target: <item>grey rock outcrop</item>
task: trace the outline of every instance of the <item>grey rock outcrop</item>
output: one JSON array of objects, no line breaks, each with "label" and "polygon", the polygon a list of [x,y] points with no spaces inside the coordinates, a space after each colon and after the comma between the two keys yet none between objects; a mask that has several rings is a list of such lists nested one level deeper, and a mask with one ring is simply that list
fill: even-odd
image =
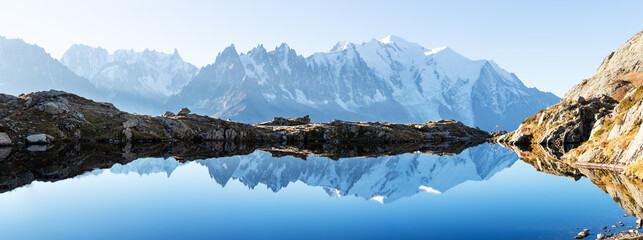
[{"label": "grey rock outcrop", "polygon": [[[542,113],[541,119],[548,119],[546,124],[554,126],[550,127],[544,136],[540,139],[538,143],[555,152],[564,153],[564,149],[565,145],[578,145],[588,140],[596,121],[608,115],[614,108],[617,102],[609,97],[604,96],[600,98],[593,98],[586,101],[579,96],[579,102],[571,104],[564,104],[558,105],[556,111]],[[557,122],[562,124],[556,125]]]}]

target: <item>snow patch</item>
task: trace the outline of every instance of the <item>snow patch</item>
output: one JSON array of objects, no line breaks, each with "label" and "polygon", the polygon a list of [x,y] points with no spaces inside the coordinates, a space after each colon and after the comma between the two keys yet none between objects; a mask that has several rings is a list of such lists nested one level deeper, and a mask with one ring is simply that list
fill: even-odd
[{"label": "snow patch", "polygon": [[429,193],[440,194],[441,194],[441,192],[430,187],[424,186],[423,185],[419,187],[419,189],[425,191]]},{"label": "snow patch", "polygon": [[384,199],[386,198],[385,196],[377,195],[375,196],[374,196],[370,199],[378,202],[381,204],[384,204]]}]

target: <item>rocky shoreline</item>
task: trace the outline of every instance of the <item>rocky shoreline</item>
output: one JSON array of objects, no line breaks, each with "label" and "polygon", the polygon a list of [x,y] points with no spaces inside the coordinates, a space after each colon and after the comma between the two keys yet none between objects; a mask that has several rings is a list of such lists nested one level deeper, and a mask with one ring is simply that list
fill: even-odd
[{"label": "rocky shoreline", "polygon": [[308,117],[288,119],[276,118],[272,121],[253,125],[195,114],[184,108],[177,114],[168,112],[160,116],[149,116],[122,112],[109,103],[96,102],[69,93],[52,90],[21,95],[17,97],[0,94],[0,145],[25,144],[46,144],[56,142],[72,142],[76,141],[99,142],[166,141],[223,141],[246,142],[321,143],[349,142],[354,143],[395,143],[428,142],[440,143],[445,142],[484,142],[493,135],[479,129],[466,126],[460,122],[452,120],[444,120],[419,124],[398,124],[382,122],[351,122],[336,120],[325,123],[311,123]]}]

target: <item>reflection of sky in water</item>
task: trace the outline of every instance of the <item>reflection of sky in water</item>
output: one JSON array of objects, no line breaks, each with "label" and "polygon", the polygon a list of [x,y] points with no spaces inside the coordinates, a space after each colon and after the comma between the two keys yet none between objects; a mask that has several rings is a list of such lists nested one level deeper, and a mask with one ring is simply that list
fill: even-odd
[{"label": "reflection of sky in water", "polygon": [[[0,195],[0,233],[8,239],[61,239],[76,238],[109,239],[172,238],[179,239],[202,238],[301,238],[323,239],[334,238],[406,238],[456,239],[470,237],[485,239],[503,238],[508,239],[560,238],[568,239],[577,233],[576,227],[590,227],[594,229],[624,220],[620,215],[625,213],[610,197],[584,178],[577,182],[567,178],[540,173],[524,162],[500,161],[495,163],[511,167],[504,169],[495,169],[491,166],[480,167],[490,159],[474,157],[485,155],[497,158],[499,154],[478,148],[455,157],[442,157],[432,156],[417,165],[382,159],[359,163],[412,170],[416,174],[428,174],[434,181],[394,173],[374,174],[383,168],[372,167],[362,180],[362,188],[356,193],[380,194],[372,201],[361,195],[350,194],[334,199],[324,186],[328,181],[311,176],[311,169],[327,169],[350,159],[345,159],[335,162],[320,158],[312,158],[307,161],[291,158],[270,158],[266,160],[287,162],[260,168],[251,175],[247,169],[234,171],[224,187],[212,178],[213,171],[206,166],[224,166],[228,168],[233,158],[189,162],[182,165],[171,159],[138,160],[125,166],[116,165],[111,170],[95,171],[84,176],[53,183],[36,182],[31,185]],[[402,189],[411,185],[414,193],[380,205],[382,189],[368,189],[373,186],[380,188]],[[275,180],[275,172],[298,168],[297,174],[276,174],[299,180],[273,192],[265,182],[282,186],[281,179]],[[446,182],[454,179],[459,180],[441,190],[436,186],[420,184]],[[248,177],[258,175],[259,183],[250,191]],[[142,175],[136,173],[122,174],[133,169],[139,172],[156,172]],[[469,171],[466,175],[451,176],[458,172],[453,170]],[[628,218],[624,223],[633,225],[634,219]],[[341,178],[356,177],[354,172]],[[391,178],[391,174],[398,174],[398,178]],[[442,178],[434,177],[443,174]]]}]

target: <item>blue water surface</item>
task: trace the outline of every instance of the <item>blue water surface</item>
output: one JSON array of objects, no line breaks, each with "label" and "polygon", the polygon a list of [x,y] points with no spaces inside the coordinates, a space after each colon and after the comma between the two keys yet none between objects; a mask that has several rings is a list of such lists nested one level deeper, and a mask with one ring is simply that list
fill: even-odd
[{"label": "blue water surface", "polygon": [[532,166],[520,161],[514,153],[496,146],[484,144],[467,150],[455,156],[439,156],[427,154],[412,154],[375,158],[352,158],[335,161],[320,157],[309,157],[305,160],[292,157],[275,158],[260,150],[249,155],[192,161],[182,163],[172,159],[140,159],[125,165],[117,164],[110,169],[96,170],[77,177],[56,182],[36,182],[0,195],[0,233],[3,239],[571,239],[582,228],[596,229],[622,221],[631,226],[636,219],[622,217],[625,213],[613,199],[585,178],[578,180],[538,172]]}]

